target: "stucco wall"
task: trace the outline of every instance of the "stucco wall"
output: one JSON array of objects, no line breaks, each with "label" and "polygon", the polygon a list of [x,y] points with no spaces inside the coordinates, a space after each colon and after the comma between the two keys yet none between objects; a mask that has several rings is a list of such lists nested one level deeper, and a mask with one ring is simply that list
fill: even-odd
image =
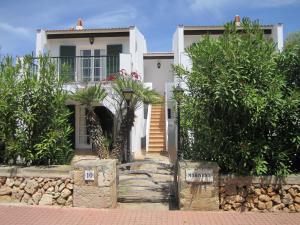
[{"label": "stucco wall", "polygon": [[[153,89],[157,91],[162,95],[164,95],[165,89],[165,84],[169,82],[173,82],[174,80],[174,76],[173,74],[171,65],[174,63],[173,59],[144,59],[144,67],[145,75],[144,82],[148,82],[153,84],[152,85]],[[160,68],[156,67],[158,62],[160,62],[161,66]]]},{"label": "stucco wall", "polygon": [[[132,71],[138,72],[141,76],[142,81],[144,77],[143,54],[147,51],[147,48],[145,39],[141,32],[136,28],[138,27],[132,27],[130,30],[130,53],[132,57]],[[138,157],[141,155],[141,138],[142,138],[146,128],[145,125],[144,114],[144,110],[142,106],[135,112],[136,118],[135,116],[134,126],[132,127],[131,134],[131,148],[132,156],[133,158]]]},{"label": "stucco wall", "polygon": [[117,44],[122,44],[123,51],[121,52],[125,53],[129,53],[129,38],[127,37],[113,37],[105,38],[95,37],[93,45],[90,44],[88,38],[82,38],[60,39],[49,39],[47,40],[47,44],[45,45],[46,49],[50,54],[50,55],[54,57],[56,56],[60,56],[60,46],[63,45],[71,45],[76,46],[76,55],[80,57],[80,50],[83,49],[106,49],[107,44],[108,45]]}]

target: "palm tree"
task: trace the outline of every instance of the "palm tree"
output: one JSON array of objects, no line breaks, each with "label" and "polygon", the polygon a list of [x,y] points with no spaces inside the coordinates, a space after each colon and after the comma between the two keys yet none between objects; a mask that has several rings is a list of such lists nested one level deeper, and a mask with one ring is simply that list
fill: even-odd
[{"label": "palm tree", "polygon": [[[128,132],[132,127],[134,123],[135,115],[135,111],[145,103],[149,104],[161,102],[161,96],[156,92],[146,87],[144,87],[143,83],[138,80],[133,76],[126,74],[121,75],[117,76],[113,84],[114,93],[112,97],[116,102],[115,106],[116,108],[116,115],[118,123],[116,123],[116,139],[114,143],[114,147],[112,151],[112,157],[117,158],[122,160],[122,157],[124,157],[125,151],[124,150],[127,143],[127,136]],[[133,89],[134,93],[131,99],[129,109],[127,109],[125,97],[123,91],[127,88]]]},{"label": "palm tree", "polygon": [[102,159],[109,158],[109,152],[105,144],[105,138],[103,134],[103,132],[98,116],[95,114],[94,109],[93,103],[98,103],[103,101],[107,95],[107,94],[103,88],[99,85],[95,85],[82,89],[78,90],[73,96],[72,98],[86,107],[87,111],[87,120],[88,126],[87,126],[90,133],[90,137],[92,144],[92,149],[96,151],[99,158]]}]

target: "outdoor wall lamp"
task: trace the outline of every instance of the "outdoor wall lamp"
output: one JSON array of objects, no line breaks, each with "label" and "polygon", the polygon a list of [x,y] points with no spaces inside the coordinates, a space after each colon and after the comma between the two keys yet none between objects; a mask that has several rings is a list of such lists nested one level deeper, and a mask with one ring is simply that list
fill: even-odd
[{"label": "outdoor wall lamp", "polygon": [[92,46],[94,42],[94,37],[89,37],[89,41]]},{"label": "outdoor wall lamp", "polygon": [[[124,88],[122,91],[125,101],[126,99],[127,109],[127,113],[129,112],[130,108],[130,102],[134,94],[134,90],[132,88],[126,87],[128,88]],[[128,162],[130,161],[130,139],[131,127],[132,126],[128,127],[127,140],[127,149],[125,153],[125,161]]]},{"label": "outdoor wall lamp", "polygon": [[160,69],[161,67],[161,62],[159,60],[157,63],[157,68]]}]

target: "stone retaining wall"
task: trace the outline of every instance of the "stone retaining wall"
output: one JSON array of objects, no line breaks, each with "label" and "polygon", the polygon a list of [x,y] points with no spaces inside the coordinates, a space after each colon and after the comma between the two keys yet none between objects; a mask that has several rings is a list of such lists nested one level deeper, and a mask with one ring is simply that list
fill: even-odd
[{"label": "stone retaining wall", "polygon": [[32,205],[48,205],[73,206],[73,180],[70,173],[71,169],[70,167],[65,166],[63,167],[40,168],[34,167],[23,168],[15,167],[0,167],[0,202],[5,203],[10,202],[27,204]]},{"label": "stone retaining wall", "polygon": [[[102,208],[112,208],[116,207],[117,201],[117,185],[116,160],[101,160],[97,159],[93,160],[87,159],[77,161],[73,166],[69,166],[31,167],[14,167],[0,166],[0,203],[18,203],[34,205],[48,205],[71,206],[79,207]],[[93,173],[92,179],[85,176],[88,171]]]},{"label": "stone retaining wall", "polygon": [[259,211],[266,212],[270,211],[272,212],[277,211],[296,212],[300,212],[300,176],[289,176],[285,178],[279,178],[274,176],[252,177],[239,177],[226,175],[222,175],[220,178],[220,209],[227,211]]}]

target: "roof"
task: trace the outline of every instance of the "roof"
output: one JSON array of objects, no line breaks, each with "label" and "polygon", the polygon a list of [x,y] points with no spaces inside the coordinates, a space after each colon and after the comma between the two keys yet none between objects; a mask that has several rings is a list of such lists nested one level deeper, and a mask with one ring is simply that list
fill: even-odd
[{"label": "roof", "polygon": [[148,53],[144,53],[144,59],[173,59],[174,57],[174,53],[170,52],[150,52]]},{"label": "roof", "polygon": [[129,37],[129,33],[133,26],[129,26],[131,27],[115,28],[108,28],[88,29],[80,29],[82,30],[74,29],[64,29],[58,30],[60,29],[54,30],[46,30],[47,39],[77,38],[81,38],[100,37]]},{"label": "roof", "polygon": [[87,29],[77,30],[72,28],[70,29],[48,29],[44,31],[48,34],[61,33],[96,33],[113,32],[117,32],[128,31],[134,26],[131,26],[129,27],[110,28],[99,28]]},{"label": "roof", "polygon": [[[184,35],[204,35],[208,34],[213,35],[219,35],[225,32],[225,27],[223,26],[195,26],[179,25],[179,27],[183,27],[184,33]],[[273,25],[263,25],[259,26],[261,27],[265,34],[271,34],[272,32],[272,28],[275,26]],[[236,28],[241,31],[244,29],[241,27]]]},{"label": "roof", "polygon": [[[226,27],[218,25],[206,26],[199,26],[183,25],[178,25],[184,28],[184,30],[224,30],[225,28]],[[264,29],[270,29],[274,27],[274,25],[261,25],[261,28]]]}]

